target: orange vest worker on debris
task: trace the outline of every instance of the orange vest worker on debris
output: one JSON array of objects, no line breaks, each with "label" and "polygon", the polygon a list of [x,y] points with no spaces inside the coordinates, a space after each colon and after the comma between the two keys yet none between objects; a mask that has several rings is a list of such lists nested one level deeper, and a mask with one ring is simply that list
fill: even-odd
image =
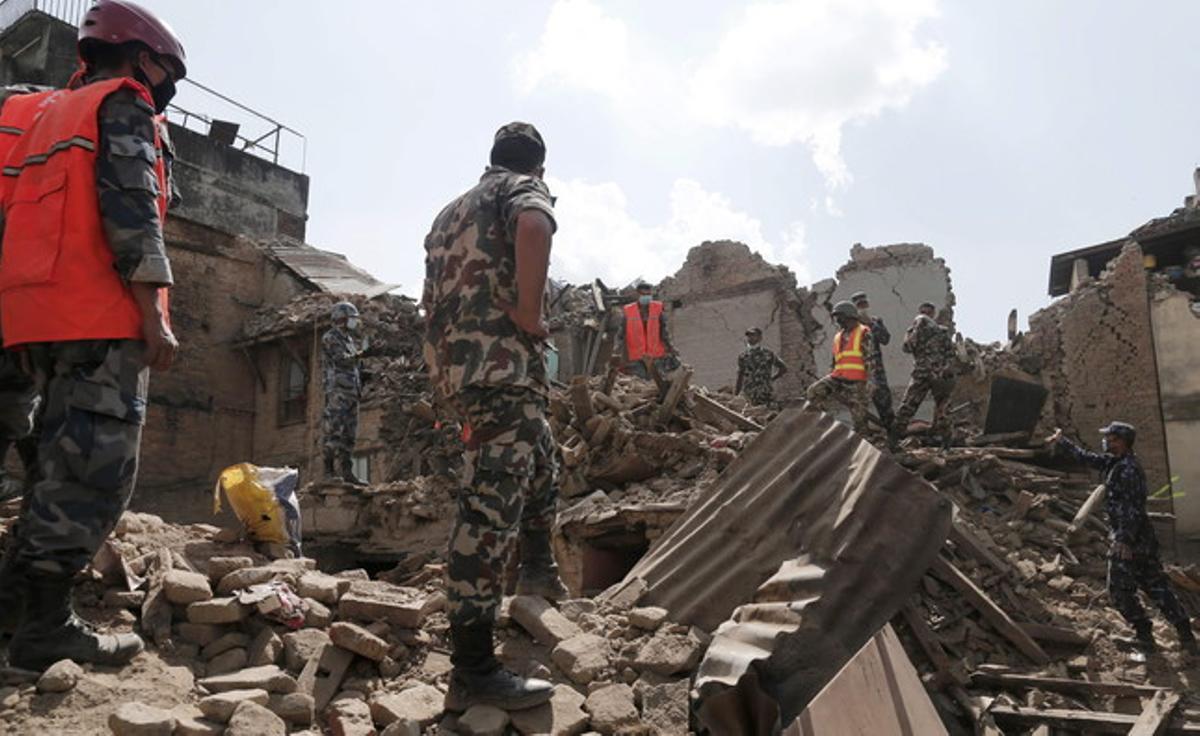
[{"label": "orange vest worker on debris", "polygon": [[624,363],[623,371],[647,380],[651,378],[647,365],[651,363],[660,374],[672,371],[677,365],[667,326],[667,319],[662,302],[653,298],[653,288],[649,283],[642,281],[637,284],[637,300],[623,308],[623,328],[618,334],[618,344],[614,350],[613,364],[619,366]]},{"label": "orange vest worker on debris", "polygon": [[840,328],[834,338],[832,370],[828,375],[809,386],[807,398],[813,408],[825,411],[832,401],[844,405],[850,413],[854,429],[861,434],[868,431],[867,419],[870,394],[869,378],[874,347],[871,331],[861,320],[857,309],[852,303],[843,301],[833,307],[831,315]]},{"label": "orange vest worker on debris", "polygon": [[135,483],[150,371],[170,368],[178,346],[169,324],[164,291],[173,281],[161,231],[170,189],[156,116],[163,111],[186,72],[184,47],[169,26],[139,5],[121,0],[103,0],[87,10],[80,28],[78,48],[82,67],[70,89],[23,101],[37,104],[35,117],[22,105],[20,122],[27,126],[5,160],[0,187],[4,234],[0,247],[0,315],[5,349],[16,351],[44,390],[43,428],[38,450],[38,480],[31,488],[0,567],[0,617],[7,632],[16,629],[9,647],[10,665],[38,671],[62,659],[111,665],[125,664],[144,648],[135,634],[101,634],[74,614],[71,601],[72,578],[89,563],[127,506]]}]

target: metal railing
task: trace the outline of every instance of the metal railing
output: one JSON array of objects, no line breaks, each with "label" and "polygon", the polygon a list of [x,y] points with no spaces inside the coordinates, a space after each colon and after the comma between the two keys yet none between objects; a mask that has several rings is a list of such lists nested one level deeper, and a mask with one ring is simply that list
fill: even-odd
[{"label": "metal railing", "polygon": [[6,28],[14,24],[20,18],[31,11],[39,11],[77,27],[83,15],[92,4],[92,0],[0,0],[0,29]]},{"label": "metal railing", "polygon": [[[235,118],[242,114],[250,115],[254,119],[246,126],[236,119],[230,120],[253,131],[247,134],[240,131],[234,136],[234,145],[246,152],[280,165],[294,167],[293,157],[284,154],[288,141],[299,148],[299,171],[303,173],[306,167],[307,141],[303,134],[201,83],[185,77],[181,91],[194,90],[200,96],[184,95],[193,98],[190,107],[202,106],[208,108],[215,106],[214,100],[234,113],[231,117]],[[76,27],[94,0],[0,0],[0,30],[10,27],[27,13],[40,12]],[[174,123],[205,135],[210,134],[216,116],[199,113],[178,104],[170,104],[167,115]]]}]

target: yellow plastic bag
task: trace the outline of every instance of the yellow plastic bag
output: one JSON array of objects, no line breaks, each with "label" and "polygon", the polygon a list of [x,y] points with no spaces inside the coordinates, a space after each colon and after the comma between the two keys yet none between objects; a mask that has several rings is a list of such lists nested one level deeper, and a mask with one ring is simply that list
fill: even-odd
[{"label": "yellow plastic bag", "polygon": [[259,467],[246,462],[228,467],[222,471],[214,489],[214,514],[221,512],[221,493],[223,489],[235,514],[247,529],[248,537],[256,541],[288,545],[296,554],[300,554],[301,535],[299,503],[295,492],[298,484],[298,470],[291,468],[279,468]]}]

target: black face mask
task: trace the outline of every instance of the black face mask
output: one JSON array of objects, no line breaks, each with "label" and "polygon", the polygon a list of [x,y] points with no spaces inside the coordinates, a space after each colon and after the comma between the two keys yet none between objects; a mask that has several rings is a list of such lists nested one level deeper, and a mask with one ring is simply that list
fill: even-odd
[{"label": "black face mask", "polygon": [[164,112],[167,106],[176,94],[176,86],[169,73],[159,85],[153,85],[140,67],[135,70],[135,79],[144,85],[150,92],[156,112],[160,114]]}]

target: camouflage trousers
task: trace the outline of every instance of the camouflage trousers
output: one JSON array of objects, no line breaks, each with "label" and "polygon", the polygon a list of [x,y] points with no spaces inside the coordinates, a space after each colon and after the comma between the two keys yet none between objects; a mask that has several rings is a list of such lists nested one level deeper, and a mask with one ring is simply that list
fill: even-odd
[{"label": "camouflage trousers", "polygon": [[759,406],[771,406],[774,402],[773,384],[767,380],[766,382],[746,382],[742,392],[745,397],[751,404]]},{"label": "camouflage trousers", "polygon": [[0,350],[0,439],[14,441],[27,437],[33,432],[35,419],[40,402],[40,397],[34,377],[26,373],[20,364],[18,353]]},{"label": "camouflage trousers", "polygon": [[906,390],[900,408],[896,413],[895,426],[901,433],[907,431],[908,426],[923,402],[931,393],[935,403],[932,425],[934,432],[943,436],[949,433],[952,429],[948,412],[948,406],[955,384],[954,378],[942,379],[914,373]]},{"label": "camouflage trousers", "polygon": [[828,411],[831,403],[836,402],[844,406],[850,413],[854,430],[862,434],[869,432],[868,411],[871,388],[867,381],[852,381],[828,375],[813,383],[808,389],[807,400],[815,408],[822,411]]},{"label": "camouflage trousers", "polygon": [[1107,588],[1114,607],[1134,628],[1148,623],[1149,618],[1138,597],[1139,587],[1151,599],[1170,623],[1177,624],[1188,620],[1188,616],[1172,589],[1169,579],[1163,569],[1159,556],[1156,539],[1134,545],[1132,560],[1123,560],[1110,556],[1108,562],[1108,575]]},{"label": "camouflage trousers", "polygon": [[38,449],[38,480],[28,491],[17,524],[13,550],[17,564],[53,576],[71,576],[86,567],[127,507],[135,485],[142,428],[146,411],[149,371],[142,362],[143,343],[130,340],[84,341],[37,344],[28,348],[38,383],[45,386],[45,405],[41,415],[41,433]]},{"label": "camouflage trousers", "polygon": [[871,399],[881,423],[885,429],[890,430],[895,422],[896,415],[893,406],[893,396],[889,386],[884,378],[883,383],[873,382],[873,386]]},{"label": "camouflage trousers", "polygon": [[549,531],[553,524],[558,491],[556,449],[547,417],[546,399],[528,388],[464,388],[455,400],[471,433],[464,459],[456,522],[451,534],[447,569],[448,617],[452,625],[463,626],[493,622],[503,591],[506,562],[518,532]]},{"label": "camouflage trousers", "polygon": [[323,448],[326,453],[352,453],[356,442],[359,417],[359,398],[356,393],[335,390],[326,394],[322,423],[322,440]]}]

